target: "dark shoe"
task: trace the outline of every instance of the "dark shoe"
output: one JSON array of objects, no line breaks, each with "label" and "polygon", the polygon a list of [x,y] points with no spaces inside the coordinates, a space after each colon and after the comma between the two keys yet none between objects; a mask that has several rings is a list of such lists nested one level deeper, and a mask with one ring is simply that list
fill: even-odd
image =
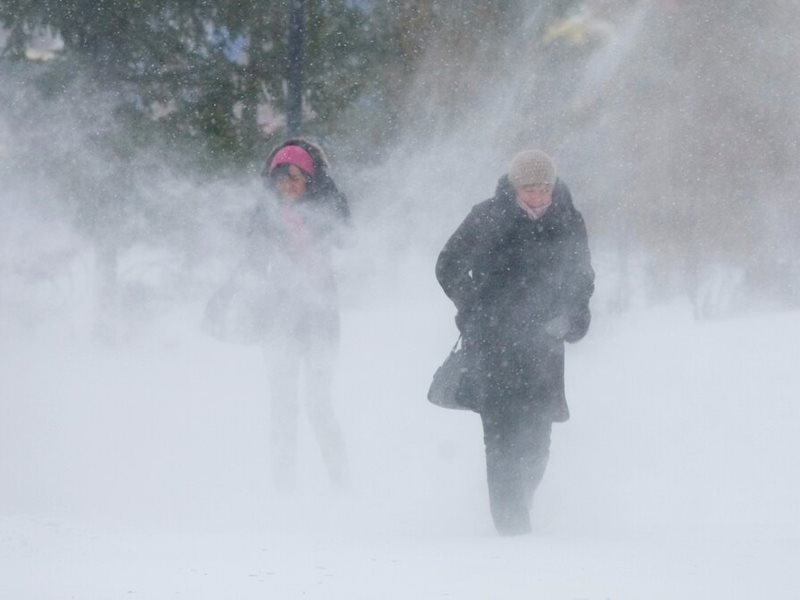
[{"label": "dark shoe", "polygon": [[500,535],[506,537],[526,535],[530,534],[532,531],[531,527],[529,524],[526,526],[522,526],[512,527],[502,526],[496,525],[496,529]]},{"label": "dark shoe", "polygon": [[496,529],[501,536],[514,536],[530,534],[532,530],[529,515],[527,511],[523,513],[517,514],[506,514],[501,517],[495,516],[494,521]]}]

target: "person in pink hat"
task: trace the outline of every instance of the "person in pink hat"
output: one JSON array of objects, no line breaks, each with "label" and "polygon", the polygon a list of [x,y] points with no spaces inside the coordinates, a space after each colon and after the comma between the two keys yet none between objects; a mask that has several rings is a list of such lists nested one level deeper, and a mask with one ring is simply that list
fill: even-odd
[{"label": "person in pink hat", "polygon": [[339,342],[340,317],[336,277],[331,260],[332,250],[345,244],[349,232],[350,212],[346,196],[341,193],[328,173],[328,161],[319,147],[303,139],[290,139],[275,148],[267,158],[261,175],[267,192],[260,203],[253,219],[250,235],[249,261],[264,280],[266,293],[263,306],[265,326],[263,343],[268,364],[271,411],[271,458],[273,483],[281,491],[295,486],[300,388],[304,391],[306,411],[319,446],[332,483],[338,487],[347,483],[347,463],[344,439],[333,408],[331,388]]}]

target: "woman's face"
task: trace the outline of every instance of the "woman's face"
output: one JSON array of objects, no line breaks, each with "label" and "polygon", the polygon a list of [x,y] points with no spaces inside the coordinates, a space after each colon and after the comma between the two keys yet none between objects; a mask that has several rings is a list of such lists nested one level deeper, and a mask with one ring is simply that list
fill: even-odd
[{"label": "woman's face", "polygon": [[518,200],[530,209],[534,211],[541,211],[549,207],[552,201],[552,186],[548,184],[533,184],[529,185],[515,186],[515,192]]},{"label": "woman's face", "polygon": [[289,165],[289,169],[276,177],[275,182],[275,188],[280,197],[287,200],[296,200],[300,198],[305,194],[307,185],[306,178],[301,169],[294,165]]}]

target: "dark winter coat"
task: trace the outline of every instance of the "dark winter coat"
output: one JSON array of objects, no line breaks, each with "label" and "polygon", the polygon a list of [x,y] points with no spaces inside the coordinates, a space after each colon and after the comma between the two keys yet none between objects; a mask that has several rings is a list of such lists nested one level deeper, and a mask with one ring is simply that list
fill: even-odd
[{"label": "dark winter coat", "polygon": [[[500,180],[494,197],[475,206],[446,244],[439,257],[436,267],[437,279],[458,310],[457,320],[471,363],[470,372],[460,395],[463,403],[480,412],[529,405],[547,419],[564,422],[569,416],[564,390],[564,341],[575,342],[585,335],[590,322],[589,301],[594,289],[594,278],[583,218],[574,207],[568,187],[559,179],[554,187],[551,206],[543,216],[533,221],[517,203],[513,189],[505,176]],[[545,327],[559,317],[567,325],[562,337],[554,337]]]},{"label": "dark winter coat", "polygon": [[[287,336],[306,345],[316,338],[324,338],[330,341],[338,341],[339,325],[338,291],[331,256],[333,248],[344,246],[350,230],[350,213],[347,200],[327,173],[327,163],[317,147],[303,140],[289,140],[281,146],[289,144],[301,145],[308,151],[315,163],[315,171],[307,186],[306,195],[295,201],[282,200],[271,190],[271,182],[266,178],[267,193],[260,201],[252,220],[249,241],[248,261],[253,272],[263,279],[265,292],[263,303],[264,318],[267,339],[274,338],[279,342]],[[272,155],[267,160],[268,165]]]}]

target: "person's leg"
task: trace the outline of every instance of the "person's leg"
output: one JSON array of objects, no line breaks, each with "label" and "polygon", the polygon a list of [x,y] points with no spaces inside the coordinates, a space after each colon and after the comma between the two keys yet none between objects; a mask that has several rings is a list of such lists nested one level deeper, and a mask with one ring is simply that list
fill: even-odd
[{"label": "person's leg", "polygon": [[348,469],[345,443],[341,428],[333,408],[332,387],[336,358],[336,341],[332,339],[317,339],[311,343],[306,358],[306,402],[309,419],[317,440],[332,483],[337,486],[348,485]]},{"label": "person's leg", "polygon": [[496,410],[484,410],[481,415],[483,425],[486,459],[487,479],[491,512],[495,526],[498,532],[505,535],[522,534],[530,532],[530,523],[523,484],[522,472],[515,442],[516,434],[514,421],[506,411]]},{"label": "person's leg", "polygon": [[543,478],[549,458],[552,423],[548,420],[542,419],[538,411],[534,411],[532,406],[524,407],[519,419],[518,440],[517,442],[520,464],[525,500],[528,511],[532,506],[533,496]]},{"label": "person's leg", "polygon": [[513,409],[506,408],[502,409],[485,410],[481,415],[483,425],[488,485],[491,513],[498,532],[505,535],[522,534],[531,532],[529,509],[533,493],[543,477],[549,455],[550,423],[542,421],[528,407]]},{"label": "person's leg", "polygon": [[271,415],[271,472],[273,483],[276,489],[283,491],[292,489],[295,485],[296,473],[298,419],[298,380],[300,359],[289,343],[267,348],[266,355],[268,366]]}]

